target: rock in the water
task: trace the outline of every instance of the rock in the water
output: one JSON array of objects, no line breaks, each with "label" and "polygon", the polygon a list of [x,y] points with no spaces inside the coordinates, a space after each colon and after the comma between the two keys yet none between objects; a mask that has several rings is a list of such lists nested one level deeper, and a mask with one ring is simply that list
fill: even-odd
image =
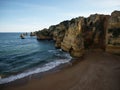
[{"label": "rock in the water", "polygon": [[25,35],[23,34],[21,34],[20,37],[21,39],[25,39]]},{"label": "rock in the water", "polygon": [[36,32],[32,32],[31,31],[30,36],[36,36]]}]

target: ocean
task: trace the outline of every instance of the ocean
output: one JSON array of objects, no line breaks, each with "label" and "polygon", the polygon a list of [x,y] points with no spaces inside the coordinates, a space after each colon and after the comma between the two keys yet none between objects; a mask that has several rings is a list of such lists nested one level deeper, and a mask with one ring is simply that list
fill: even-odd
[{"label": "ocean", "polygon": [[31,75],[38,73],[47,71],[52,69],[61,64],[69,62],[71,60],[71,56],[68,53],[64,52],[60,49],[56,49],[54,46],[54,41],[50,40],[51,41],[45,40],[37,40],[35,36],[29,36],[29,35],[24,38],[26,39],[21,39],[20,37],[20,33],[0,33],[0,84],[3,84],[11,82],[28,76]]}]

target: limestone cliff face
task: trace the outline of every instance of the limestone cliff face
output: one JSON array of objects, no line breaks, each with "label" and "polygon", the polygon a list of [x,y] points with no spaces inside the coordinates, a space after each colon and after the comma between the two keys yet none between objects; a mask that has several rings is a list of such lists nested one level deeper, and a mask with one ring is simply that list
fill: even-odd
[{"label": "limestone cliff face", "polygon": [[[42,39],[42,40],[46,39],[49,40],[51,39],[55,41],[55,46],[56,48],[60,48],[65,51],[69,52],[73,57],[80,57],[84,54],[84,50],[87,49],[95,49],[97,48],[108,51],[109,52],[111,51],[109,47],[109,46],[114,44],[114,48],[115,48],[120,46],[120,11],[115,11],[110,15],[112,16],[107,15],[97,14],[91,15],[87,18],[81,17],[75,18],[68,21],[64,21],[59,24],[55,25],[49,27],[49,29],[44,29],[36,33],[37,37],[37,39]],[[120,53],[120,47],[119,50],[117,50],[117,53]],[[115,49],[111,49],[114,51],[116,51]]]},{"label": "limestone cliff face", "polygon": [[56,41],[55,46],[57,48],[61,48],[61,42],[62,42],[66,32],[67,32],[69,23],[68,21],[63,21],[65,22],[62,22],[59,24],[55,26],[53,27],[55,28],[50,28],[52,27],[48,28],[52,31],[53,31],[52,36],[53,36],[53,40],[55,40]]},{"label": "limestone cliff face", "polygon": [[83,41],[82,30],[84,22],[84,18],[83,17],[79,17],[79,18],[72,19],[69,23],[69,25],[68,29],[65,34],[63,41],[61,44],[61,48],[65,51],[70,52],[71,56],[77,57],[81,57],[83,55],[84,51],[84,46]]},{"label": "limestone cliff face", "polygon": [[92,15],[89,17],[85,19],[85,24],[83,32],[84,36],[84,44],[85,48],[98,48],[105,49],[105,38],[106,28],[106,24],[108,20],[109,16],[107,15],[93,14],[95,15]]},{"label": "limestone cliff face", "polygon": [[112,13],[108,22],[107,30],[106,31],[106,51],[108,52],[120,54],[120,11],[116,11],[112,12]]}]

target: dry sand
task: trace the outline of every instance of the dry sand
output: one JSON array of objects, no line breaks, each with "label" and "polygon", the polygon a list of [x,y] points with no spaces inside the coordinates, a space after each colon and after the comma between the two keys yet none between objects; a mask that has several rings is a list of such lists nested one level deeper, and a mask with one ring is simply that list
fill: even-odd
[{"label": "dry sand", "polygon": [[120,56],[118,56],[102,52],[98,52],[94,51],[92,52],[90,51],[86,53],[83,59],[79,59],[77,62],[73,63],[74,64],[70,66],[65,68],[58,72],[48,74],[43,76],[42,78],[38,79],[32,79],[26,84],[25,84],[18,86],[13,85],[11,86],[7,86],[1,89],[6,90],[120,90]]}]

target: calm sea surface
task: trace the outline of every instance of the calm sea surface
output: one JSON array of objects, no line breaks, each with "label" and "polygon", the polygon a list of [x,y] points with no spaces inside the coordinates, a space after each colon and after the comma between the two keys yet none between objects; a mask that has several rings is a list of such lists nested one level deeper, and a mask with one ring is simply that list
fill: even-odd
[{"label": "calm sea surface", "polygon": [[59,49],[55,49],[54,46],[54,42],[52,41],[45,40],[43,41],[39,41],[35,38],[37,37],[30,37],[29,35],[24,38],[26,39],[22,39],[18,36],[20,36],[20,33],[0,33],[0,84],[7,83],[15,80],[18,79],[25,77],[29,75],[41,72],[47,71],[63,63],[69,62],[71,58],[68,53],[63,52]]}]

